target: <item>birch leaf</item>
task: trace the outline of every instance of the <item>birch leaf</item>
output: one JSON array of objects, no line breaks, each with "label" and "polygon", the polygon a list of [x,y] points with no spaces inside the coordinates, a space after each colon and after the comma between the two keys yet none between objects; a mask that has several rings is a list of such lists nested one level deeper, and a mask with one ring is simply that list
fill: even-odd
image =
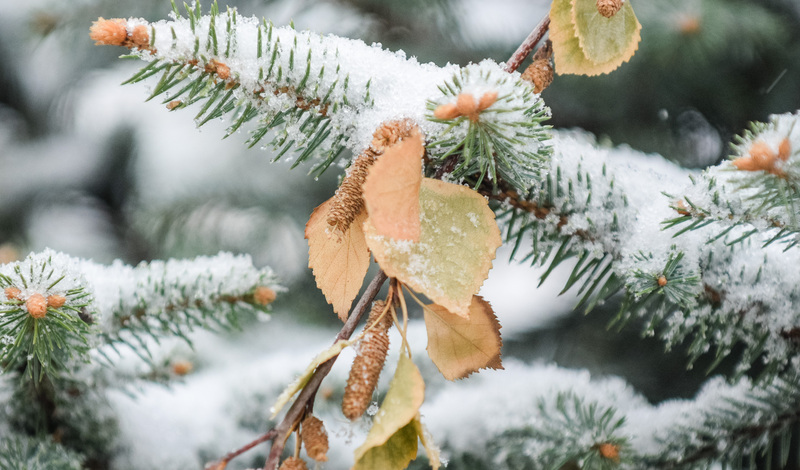
[{"label": "birch leaf", "polygon": [[418,450],[418,435],[415,421],[411,421],[389,437],[387,441],[383,444],[369,449],[360,457],[352,468],[354,470],[401,470],[407,468],[410,462],[416,458]]},{"label": "birch leaf", "polygon": [[[619,17],[611,28],[602,24],[599,19],[608,20],[596,11],[596,0],[554,0],[551,5],[550,16],[551,21],[549,34],[553,45],[555,66],[556,72],[560,74],[576,74],[592,76],[611,72],[633,55],[638,47],[641,26],[636,19],[628,0],[623,7],[612,19]],[[593,20],[588,9],[590,5],[599,18]],[[581,35],[580,37],[576,25],[580,21]],[[584,45],[589,49],[590,55],[586,52]],[[622,21],[621,25],[616,23]]]},{"label": "birch leaf", "polygon": [[370,217],[364,225],[367,243],[376,260],[387,275],[398,279],[413,289],[423,294],[452,313],[466,317],[473,297],[488,275],[496,250],[503,243],[493,213],[484,197],[467,187],[426,178],[422,182],[420,193],[421,228],[420,241],[416,243],[392,240],[379,234],[373,225]]},{"label": "birch leaf", "polygon": [[[417,434],[413,422],[424,399],[425,384],[419,370],[409,357],[401,355],[388,391],[378,412],[374,418],[373,425],[365,441],[355,452],[356,469],[387,468],[385,469],[404,468],[416,456],[417,446]],[[389,466],[380,465],[378,462],[391,458],[396,458],[403,461]],[[413,447],[413,455],[408,448]],[[409,445],[413,440],[413,446]]]},{"label": "birch leaf", "polygon": [[476,294],[470,306],[468,318],[453,314],[443,307],[434,304],[423,307],[428,339],[427,351],[430,357],[444,377],[449,380],[464,378],[483,368],[502,369],[501,356],[502,339],[499,331],[501,327],[489,303]]},{"label": "birch leaf", "polygon": [[423,153],[423,142],[419,129],[415,128],[411,135],[387,149],[369,169],[369,173],[363,186],[363,196],[369,216],[378,234],[397,240],[418,241],[420,236],[420,221],[419,194],[422,177],[421,160]]},{"label": "birch leaf", "polygon": [[597,11],[596,0],[572,0],[572,19],[580,45],[587,59],[598,64],[607,64],[615,68],[632,57],[638,48],[641,26],[635,15],[630,1],[625,1],[619,11],[612,18],[606,18]]},{"label": "birch leaf", "polygon": [[341,237],[330,236],[327,218],[333,199],[329,199],[313,211],[305,229],[305,236],[309,244],[309,266],[312,270],[317,285],[342,321],[346,321],[351,306],[360,289],[369,266],[369,255],[363,231],[363,224],[366,219],[366,212],[364,208]]}]

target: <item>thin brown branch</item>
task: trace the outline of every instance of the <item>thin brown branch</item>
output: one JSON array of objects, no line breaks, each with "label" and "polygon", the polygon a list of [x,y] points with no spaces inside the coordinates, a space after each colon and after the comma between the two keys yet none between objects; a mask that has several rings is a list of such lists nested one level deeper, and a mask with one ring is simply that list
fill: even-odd
[{"label": "thin brown branch", "polygon": [[231,460],[248,451],[261,443],[274,439],[276,432],[273,428],[258,438],[240,448],[229,453],[219,460],[208,464],[205,466],[205,470],[223,470]]},{"label": "thin brown branch", "polygon": [[[263,470],[273,470],[277,469],[280,458],[291,431],[306,412],[307,407],[311,405],[319,387],[332,368],[338,356],[336,356],[323,363],[318,367],[311,378],[295,400],[283,419],[274,429],[276,435]],[[381,270],[374,277],[351,312],[345,324],[338,334],[334,342],[349,339],[355,330],[363,314],[368,310],[371,303],[377,295],[387,278],[386,274]]]},{"label": "thin brown branch", "polygon": [[510,73],[518,69],[521,64],[528,56],[534,48],[541,40],[549,28],[550,22],[549,15],[546,15],[532,31],[522,44],[517,49],[512,55],[505,65],[505,70]]}]

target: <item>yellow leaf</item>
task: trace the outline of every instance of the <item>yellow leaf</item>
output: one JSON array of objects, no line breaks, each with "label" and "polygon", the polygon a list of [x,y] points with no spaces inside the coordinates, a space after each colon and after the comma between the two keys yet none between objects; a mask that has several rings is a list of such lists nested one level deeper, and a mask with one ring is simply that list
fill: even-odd
[{"label": "yellow leaf", "polygon": [[[629,1],[625,2],[622,9],[613,18],[606,19],[596,11],[596,0],[553,0],[550,12],[550,38],[553,44],[555,67],[556,72],[560,74],[579,74],[592,76],[611,72],[624,62],[630,59],[638,47],[641,26],[636,19]],[[591,15],[590,6],[598,18]],[[601,19],[612,22],[602,24]],[[576,20],[580,25],[580,37]]]},{"label": "yellow leaf", "polygon": [[428,339],[427,351],[431,359],[446,379],[452,380],[463,378],[483,368],[502,369],[500,353],[501,353],[502,342],[499,331],[501,327],[489,303],[476,294],[470,306],[468,318],[453,314],[443,307],[435,304],[423,307]]},{"label": "yellow leaf", "polygon": [[376,260],[388,276],[396,278],[453,313],[466,317],[473,297],[488,275],[496,250],[503,243],[493,213],[484,197],[467,187],[426,178],[422,182],[420,192],[421,230],[420,241],[416,243],[393,240],[380,235],[372,225],[370,217],[364,225],[367,243]]},{"label": "yellow leaf", "polygon": [[[387,468],[404,468],[407,463],[416,456],[416,431],[411,421],[416,417],[424,399],[425,384],[419,370],[407,355],[401,355],[398,365],[388,391],[378,412],[374,418],[373,425],[364,443],[355,450],[356,469]],[[408,441],[413,434],[413,441],[414,453],[402,467],[371,466],[372,459],[389,455],[411,455],[406,450]],[[389,443],[390,439],[410,424],[410,430],[403,431],[397,441]],[[387,444],[392,451],[373,450]],[[396,451],[402,447],[403,452]]]},{"label": "yellow leaf", "polygon": [[419,194],[422,177],[421,159],[423,152],[423,141],[419,129],[415,128],[410,135],[386,150],[369,169],[369,173],[363,186],[363,196],[370,219],[378,234],[397,240],[418,241],[420,236],[420,223]]},{"label": "yellow leaf", "polygon": [[305,235],[309,244],[309,266],[313,272],[317,285],[342,321],[347,319],[351,305],[360,289],[369,266],[369,254],[363,232],[363,224],[366,219],[366,213],[363,209],[341,237],[330,235],[327,218],[333,199],[329,199],[314,210],[306,226]]},{"label": "yellow leaf", "polygon": [[271,419],[274,419],[280,411],[289,401],[298,392],[308,383],[317,367],[328,360],[338,355],[344,348],[349,346],[361,338],[356,338],[352,340],[340,340],[335,343],[328,349],[320,353],[314,358],[301,375],[296,378],[280,395],[271,409]]},{"label": "yellow leaf", "polygon": [[615,68],[631,58],[638,48],[641,27],[635,15],[630,1],[625,1],[619,11],[612,18],[606,18],[597,11],[596,0],[572,0],[572,19],[579,42],[586,58],[598,64],[606,64]]}]

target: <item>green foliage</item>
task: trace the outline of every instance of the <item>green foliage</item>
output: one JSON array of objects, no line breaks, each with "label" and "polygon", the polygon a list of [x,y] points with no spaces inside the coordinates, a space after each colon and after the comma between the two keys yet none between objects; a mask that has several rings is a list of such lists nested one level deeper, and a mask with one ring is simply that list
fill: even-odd
[{"label": "green foliage", "polygon": [[[500,185],[506,185],[522,194],[527,194],[540,180],[552,151],[546,142],[551,137],[543,123],[551,113],[530,85],[507,74],[499,75],[495,72],[475,66],[463,68],[449,81],[439,87],[443,97],[428,101],[428,119],[447,126],[427,138],[431,141],[426,148],[435,165],[441,166],[446,165],[453,178],[465,180],[477,189],[488,180],[495,192]],[[454,103],[462,93],[473,93],[476,88],[489,92],[501,90],[496,102],[481,112],[478,120],[464,115],[450,119],[434,117],[434,112],[439,105]],[[474,99],[476,103],[483,95],[475,94]]]},{"label": "green foliage", "polygon": [[[190,55],[171,59],[155,59],[124,83],[135,83],[161,74],[148,100],[164,95],[164,102],[173,110],[184,108],[195,103],[201,103],[200,111],[194,116],[198,126],[227,115],[233,116],[226,137],[236,132],[247,122],[257,121],[247,145],[256,146],[271,130],[275,133],[270,145],[277,150],[274,160],[278,160],[291,150],[297,153],[293,167],[319,154],[322,159],[310,171],[318,177],[338,158],[344,149],[348,136],[332,124],[330,116],[356,103],[370,106],[369,82],[364,90],[349,90],[349,77],[336,63],[337,52],[324,47],[321,36],[298,32],[286,43],[287,34],[282,44],[276,27],[265,21],[257,27],[258,84],[247,83],[245,88],[237,75],[232,75],[225,62],[236,59],[239,47],[236,30],[237,22],[241,21],[236,10],[230,8],[221,16],[216,2],[211,6],[211,17],[203,17],[199,1],[186,9],[187,18],[182,17],[173,1],[173,9],[179,21],[188,19],[194,36],[194,49]],[[319,65],[319,58],[324,58],[327,65]],[[148,54],[143,52],[141,58],[148,59]],[[284,104],[272,104],[282,99]]]},{"label": "green foliage", "polygon": [[[4,289],[6,293],[1,299],[0,337],[4,344],[0,352],[0,362],[5,370],[23,367],[29,377],[38,382],[45,375],[57,374],[67,369],[67,361],[75,359],[88,361],[90,327],[84,319],[91,305],[91,296],[84,287],[78,284],[71,274],[53,265],[52,256],[44,259],[29,259],[27,263],[18,264],[4,274],[0,271],[0,289]],[[50,295],[60,295],[66,300],[62,306],[47,305],[43,318],[36,318],[30,313],[27,303],[20,298],[9,298],[10,288],[25,293],[26,297],[38,294],[44,302]]]},{"label": "green foliage", "polygon": [[77,454],[64,448],[59,444],[13,433],[9,435],[4,435],[0,443],[0,468],[7,470],[83,470],[82,458]]}]

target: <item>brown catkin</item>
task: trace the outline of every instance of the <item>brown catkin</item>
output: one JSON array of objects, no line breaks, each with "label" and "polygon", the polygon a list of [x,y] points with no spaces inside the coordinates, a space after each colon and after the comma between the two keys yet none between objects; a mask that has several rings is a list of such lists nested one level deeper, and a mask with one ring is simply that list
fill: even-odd
[{"label": "brown catkin", "polygon": [[532,62],[522,74],[521,78],[526,81],[533,84],[535,93],[540,93],[552,83],[554,75],[554,70],[551,61],[553,53],[551,40],[547,40],[537,51],[533,57]]},{"label": "brown catkin", "polygon": [[290,457],[284,460],[279,469],[280,470],[308,470],[306,463],[301,459],[297,457]]},{"label": "brown catkin", "polygon": [[[350,420],[354,420],[363,415],[370,403],[372,395],[377,385],[380,374],[385,362],[389,346],[388,330],[391,325],[391,316],[388,311],[378,324],[364,335],[359,350],[351,368],[344,394],[342,405],[343,414]],[[370,328],[386,307],[386,303],[382,301],[376,301],[373,306],[368,319],[366,328]]]},{"label": "brown catkin", "polygon": [[335,193],[327,220],[332,232],[341,235],[347,231],[355,218],[361,211],[363,207],[362,189],[370,168],[378,156],[382,154],[387,148],[396,143],[402,138],[409,135],[414,127],[408,119],[384,123],[374,132],[372,143],[353,163],[350,167],[339,188]]},{"label": "brown catkin", "polygon": [[329,448],[328,436],[324,426],[323,422],[314,416],[309,416],[302,422],[300,435],[304,446],[309,457],[316,461],[328,461],[327,452]]},{"label": "brown catkin", "polygon": [[621,8],[624,0],[597,0],[596,4],[598,12],[603,16],[607,18],[610,18],[616,15],[616,14]]}]

